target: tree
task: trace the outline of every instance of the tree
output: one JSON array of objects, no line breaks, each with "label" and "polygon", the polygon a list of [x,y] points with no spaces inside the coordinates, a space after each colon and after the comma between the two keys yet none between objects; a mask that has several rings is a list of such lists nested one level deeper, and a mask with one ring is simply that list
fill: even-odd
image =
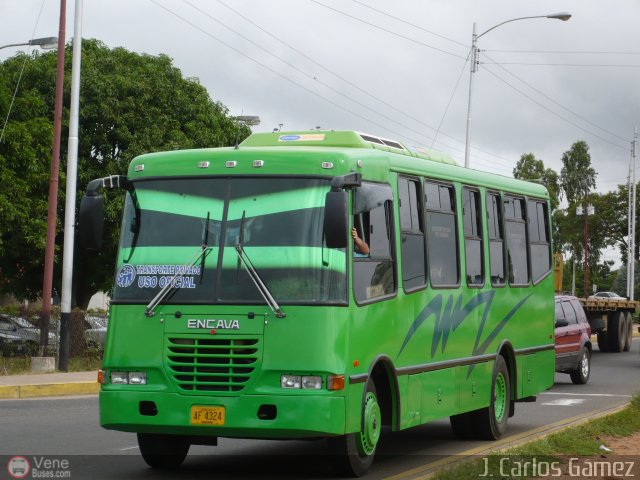
[{"label": "tree", "polygon": [[[135,156],[148,152],[178,149],[229,146],[250,134],[248,127],[239,124],[229,116],[227,108],[210,98],[205,88],[194,79],[185,79],[168,56],[139,54],[120,48],[110,49],[98,40],[83,40],[78,155],[78,203],[89,180],[111,174],[126,174],[128,164]],[[22,64],[26,60],[24,73],[0,149],[0,178],[3,188],[0,192],[0,293],[12,293],[19,298],[34,299],[41,294],[53,115],[56,54],[51,52],[43,54],[18,55],[0,64],[0,118],[6,117]],[[74,275],[74,299],[77,306],[85,308],[93,292],[110,289],[118,237],[122,195],[116,192],[105,195],[105,250],[95,255],[76,249]],[[63,214],[69,113],[67,108],[63,114],[60,194],[57,231],[61,232]],[[68,45],[66,57],[65,106],[69,104],[72,49]],[[56,268],[61,265],[62,234],[56,238]],[[58,269],[54,275],[54,287],[60,289],[60,273]]]},{"label": "tree", "polygon": [[558,207],[561,193],[557,172],[550,168],[545,169],[544,162],[535,158],[534,153],[528,153],[522,155],[513,171],[514,178],[524,180],[537,182],[543,184],[547,189],[549,193],[552,212]]},{"label": "tree", "polygon": [[595,188],[595,182],[596,172],[591,166],[591,158],[589,152],[589,147],[585,141],[577,141],[572,145],[571,149],[563,153],[562,158],[563,167],[561,171],[560,180],[560,184],[570,206],[582,201],[585,195],[590,189]]}]

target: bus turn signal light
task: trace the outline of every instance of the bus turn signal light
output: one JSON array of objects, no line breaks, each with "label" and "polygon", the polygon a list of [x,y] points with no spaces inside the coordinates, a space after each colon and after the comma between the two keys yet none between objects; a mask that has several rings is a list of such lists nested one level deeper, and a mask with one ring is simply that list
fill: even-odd
[{"label": "bus turn signal light", "polygon": [[329,375],[327,378],[327,388],[330,390],[344,390],[345,386],[345,375]]}]

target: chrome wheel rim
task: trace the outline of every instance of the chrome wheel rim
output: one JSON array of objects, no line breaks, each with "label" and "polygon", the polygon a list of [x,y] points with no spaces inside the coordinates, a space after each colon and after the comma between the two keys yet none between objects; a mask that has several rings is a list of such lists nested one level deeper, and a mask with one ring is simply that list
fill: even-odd
[{"label": "chrome wheel rim", "polygon": [[586,350],[583,354],[581,362],[581,371],[583,378],[587,378],[589,374],[589,359]]}]

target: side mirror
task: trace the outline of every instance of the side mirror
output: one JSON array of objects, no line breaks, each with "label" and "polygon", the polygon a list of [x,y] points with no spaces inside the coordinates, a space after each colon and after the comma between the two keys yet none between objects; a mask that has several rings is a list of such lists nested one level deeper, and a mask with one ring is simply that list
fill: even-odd
[{"label": "side mirror", "polygon": [[324,217],[324,230],[327,247],[332,248],[346,248],[348,244],[348,192],[343,190],[331,191],[326,194]]},{"label": "side mirror", "polygon": [[79,214],[79,235],[82,246],[88,250],[98,250],[102,249],[104,224],[104,198],[100,195],[86,195],[81,199]]},{"label": "side mirror", "polygon": [[560,319],[555,322],[555,328],[565,327],[569,325],[568,321],[565,319]]}]

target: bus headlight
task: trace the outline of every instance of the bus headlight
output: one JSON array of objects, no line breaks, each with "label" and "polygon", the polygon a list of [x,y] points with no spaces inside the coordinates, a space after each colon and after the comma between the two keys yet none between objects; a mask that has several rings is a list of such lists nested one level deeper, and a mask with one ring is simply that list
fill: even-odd
[{"label": "bus headlight", "polygon": [[113,384],[128,384],[129,382],[128,372],[118,372],[112,371],[110,377],[110,383]]},{"label": "bus headlight", "polygon": [[143,372],[140,371],[136,372],[129,372],[129,384],[136,385],[144,385],[147,383],[146,372]]},{"label": "bus headlight", "polygon": [[110,377],[111,384],[122,384],[141,385],[145,385],[147,382],[146,372],[141,371],[129,372],[120,372],[112,371]]},{"label": "bus headlight", "polygon": [[320,376],[303,376],[302,379],[302,388],[305,389],[321,389],[322,387],[322,377]]},{"label": "bus headlight", "polygon": [[281,387],[289,389],[296,389],[301,388],[301,377],[293,375],[281,375]]},{"label": "bus headlight", "polygon": [[321,376],[310,376],[288,375],[281,375],[281,387],[289,389],[321,389],[322,387],[323,380]]}]

